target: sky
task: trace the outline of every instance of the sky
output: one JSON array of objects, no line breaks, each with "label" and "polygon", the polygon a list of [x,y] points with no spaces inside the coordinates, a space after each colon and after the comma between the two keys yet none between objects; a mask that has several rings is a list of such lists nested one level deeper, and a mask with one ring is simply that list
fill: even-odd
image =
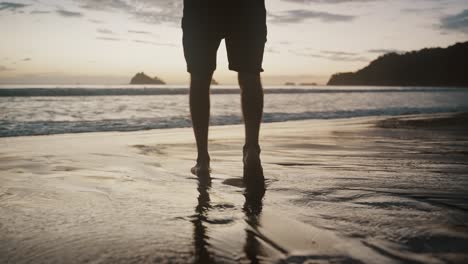
[{"label": "sky", "polygon": [[[0,84],[126,84],[135,73],[143,71],[151,76],[157,76],[170,84],[187,84],[189,79],[183,54],[181,21],[183,0],[19,0],[0,1]],[[332,73],[356,71],[386,52],[404,52],[430,47],[443,47],[468,40],[468,0],[266,0],[268,35],[264,57],[262,80],[264,84],[276,85],[288,82],[325,84]],[[218,66],[214,77],[220,84],[236,84],[237,74],[227,69],[227,57],[223,41],[218,51]]]}]

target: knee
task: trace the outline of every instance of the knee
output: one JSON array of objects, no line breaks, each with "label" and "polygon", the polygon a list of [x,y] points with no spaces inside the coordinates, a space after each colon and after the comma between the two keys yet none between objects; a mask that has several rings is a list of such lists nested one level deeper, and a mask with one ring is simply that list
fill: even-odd
[{"label": "knee", "polygon": [[251,87],[252,86],[261,86],[260,75],[259,73],[240,72],[238,73],[238,77],[239,85],[242,87],[247,86]]},{"label": "knee", "polygon": [[192,73],[190,79],[191,77],[190,84],[191,84],[190,87],[191,90],[207,90],[209,89],[212,77],[212,73]]},{"label": "knee", "polygon": [[210,84],[211,82],[212,77],[213,73],[211,72],[205,72],[203,73],[191,73],[190,75],[191,79],[191,83],[202,84],[206,84],[206,83]]}]

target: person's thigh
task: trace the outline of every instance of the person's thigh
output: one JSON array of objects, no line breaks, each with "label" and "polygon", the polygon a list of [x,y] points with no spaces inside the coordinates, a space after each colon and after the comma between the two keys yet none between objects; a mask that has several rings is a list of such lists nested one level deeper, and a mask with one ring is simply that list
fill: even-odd
[{"label": "person's thigh", "polygon": [[259,5],[255,6],[240,6],[232,17],[228,31],[225,37],[226,47],[228,55],[229,65],[229,69],[239,72],[249,72],[256,73],[263,72],[262,66],[265,44],[267,37],[266,13],[264,5]]},{"label": "person's thigh", "polygon": [[209,15],[212,10],[198,6],[184,6],[184,15],[182,19],[183,41],[184,54],[187,65],[187,71],[191,73],[212,73],[216,68],[216,58],[217,52],[222,36],[222,32],[220,32],[220,28],[216,26],[215,17]]}]

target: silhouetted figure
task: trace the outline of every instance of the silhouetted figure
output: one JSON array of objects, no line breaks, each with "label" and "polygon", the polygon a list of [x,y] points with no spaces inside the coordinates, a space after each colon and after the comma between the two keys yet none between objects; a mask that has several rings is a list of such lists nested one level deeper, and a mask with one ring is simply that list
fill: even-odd
[{"label": "silhouetted figure", "polygon": [[217,50],[222,39],[225,39],[229,63],[229,69],[238,72],[238,79],[241,90],[242,109],[245,126],[245,144],[243,150],[243,156],[244,168],[254,168],[258,171],[262,170],[260,160],[260,149],[258,141],[260,125],[263,112],[263,91],[259,73],[263,71],[262,62],[267,33],[266,22],[266,13],[264,0],[184,0],[184,12],[182,21],[184,54],[187,62],[187,71],[191,74],[190,93],[190,110],[197,147],[198,154],[196,166],[191,169],[192,173],[197,175],[210,171],[210,157],[208,151],[208,132],[210,109],[210,100],[209,91],[213,73],[216,68],[216,60]]},{"label": "silhouetted figure", "polygon": [[211,208],[210,201],[209,191],[211,187],[211,179],[209,174],[204,174],[199,176],[198,189],[199,194],[198,199],[198,203],[195,209],[195,213],[194,218],[192,222],[194,225],[194,234],[195,256],[195,263],[206,264],[214,262],[208,251],[209,242],[208,241],[209,237],[207,237],[205,223],[207,219],[207,214],[210,208]]},{"label": "silhouetted figure", "polygon": [[[264,195],[266,191],[263,174],[259,175],[258,174],[248,175],[244,174],[243,181],[245,188],[244,192],[245,200],[243,210],[245,215],[246,229],[246,241],[243,248],[246,258],[252,263],[259,263],[258,256],[262,253],[256,232],[259,225],[259,218],[262,211]],[[211,255],[209,250],[210,244],[210,239],[206,224],[210,222],[208,218],[209,211],[213,209],[210,198],[211,180],[209,173],[198,174],[198,193],[199,191],[198,201],[192,221],[194,228],[195,263],[205,264],[216,263],[216,259]],[[257,172],[244,170],[248,174]]]},{"label": "silhouetted figure", "polygon": [[263,199],[266,189],[263,174],[260,175],[253,171],[244,170],[244,181],[245,189],[244,193],[245,199],[243,210],[245,214],[245,220],[248,226],[246,229],[246,241],[244,247],[244,252],[250,263],[259,263],[259,257],[261,250],[259,241],[255,232],[259,225],[259,218],[261,214],[263,206]]}]

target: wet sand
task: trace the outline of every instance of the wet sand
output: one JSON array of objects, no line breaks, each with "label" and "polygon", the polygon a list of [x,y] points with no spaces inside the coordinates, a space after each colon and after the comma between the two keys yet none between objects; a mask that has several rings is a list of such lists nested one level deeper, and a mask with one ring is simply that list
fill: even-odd
[{"label": "wet sand", "polygon": [[210,149],[213,171],[210,180],[199,180],[189,173],[196,152],[191,129],[173,129],[120,133],[97,133],[8,138],[0,138],[0,263],[256,263],[260,262],[315,263],[466,263],[468,258],[468,128],[465,115],[444,114],[390,118],[384,117],[284,122],[262,125],[262,157],[266,183],[246,184],[242,181],[242,162],[243,126],[213,127],[210,131]]}]

